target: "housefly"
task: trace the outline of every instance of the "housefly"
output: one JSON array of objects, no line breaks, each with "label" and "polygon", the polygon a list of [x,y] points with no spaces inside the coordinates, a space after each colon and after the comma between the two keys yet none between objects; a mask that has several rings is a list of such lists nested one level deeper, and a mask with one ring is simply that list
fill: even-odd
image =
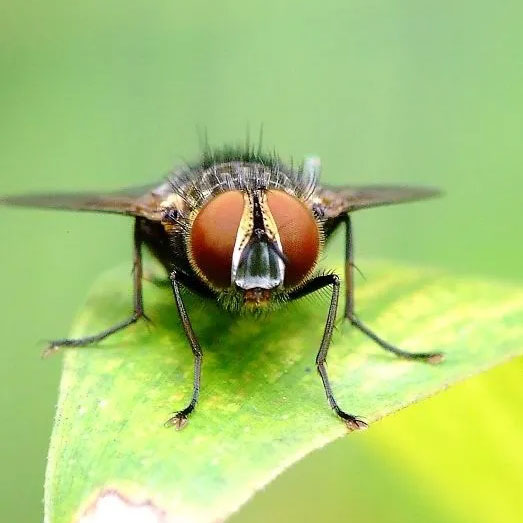
[{"label": "housefly", "polygon": [[0,202],[11,205],[112,213],[134,217],[133,256],[133,311],[129,317],[99,333],[77,339],[59,339],[51,342],[43,354],[48,355],[63,347],[80,347],[98,342],[146,317],[142,297],[142,247],[147,247],[166,269],[179,318],[194,356],[194,376],[192,396],[187,406],[172,415],[165,425],[182,428],[195,408],[199,395],[203,352],[192,325],[182,297],[181,286],[204,298],[212,299],[228,310],[260,312],[327,288],[331,291],[323,335],[316,358],[316,366],[322,380],[329,405],[351,430],[367,427],[363,420],[341,409],[334,397],[325,365],[336,317],[340,292],[340,277],[336,274],[318,272],[318,261],[324,244],[340,226],[345,229],[345,319],[384,349],[400,357],[436,363],[443,359],[440,353],[410,353],[395,347],[376,334],[357,317],[354,309],[352,212],[367,208],[429,198],[439,194],[435,189],[394,186],[359,186],[331,187],[319,184],[320,163],[316,157],[307,158],[300,167],[288,167],[274,154],[263,154],[260,149],[242,148],[205,149],[199,162],[176,169],[160,184],[104,194],[90,193],[18,195],[5,197]]}]

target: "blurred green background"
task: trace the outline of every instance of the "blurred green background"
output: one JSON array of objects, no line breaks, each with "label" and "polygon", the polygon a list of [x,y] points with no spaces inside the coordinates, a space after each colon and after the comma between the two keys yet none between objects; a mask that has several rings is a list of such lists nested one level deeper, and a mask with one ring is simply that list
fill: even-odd
[{"label": "blurred green background", "polygon": [[[1,0],[0,11],[0,194],[36,190],[107,189],[159,180],[176,162],[198,156],[197,127],[207,128],[212,144],[242,141],[249,125],[254,136],[263,123],[266,145],[286,158],[312,153],[322,156],[325,182],[338,183],[406,182],[441,186],[448,195],[439,201],[360,213],[355,219],[359,265],[365,272],[365,258],[386,258],[522,283],[523,177],[523,34],[521,30],[523,3],[516,1],[309,1],[92,1],[79,4],[63,0],[19,2]],[[521,358],[468,381],[316,453],[289,470],[231,519],[236,523],[266,521],[400,521],[469,522],[520,521],[523,476]],[[60,357],[42,362],[39,357],[42,340],[66,334],[94,279],[104,270],[130,259],[131,222],[119,217],[1,209],[1,354],[1,522],[34,522],[42,520],[43,475],[60,371]]]}]

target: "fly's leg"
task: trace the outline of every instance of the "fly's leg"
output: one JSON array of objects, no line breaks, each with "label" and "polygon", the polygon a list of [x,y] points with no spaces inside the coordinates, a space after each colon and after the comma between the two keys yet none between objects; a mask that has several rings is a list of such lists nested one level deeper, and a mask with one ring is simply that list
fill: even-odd
[{"label": "fly's leg", "polygon": [[86,346],[100,341],[132,324],[136,323],[142,317],[148,319],[143,310],[142,281],[142,257],[141,253],[142,239],[138,219],[136,219],[134,229],[133,258],[133,312],[130,317],[108,328],[97,334],[76,339],[59,339],[50,342],[47,348],[43,351],[42,356],[47,357],[55,353],[62,347],[77,347]]},{"label": "fly's leg", "polygon": [[329,405],[334,411],[345,423],[350,430],[362,429],[367,427],[366,423],[356,416],[347,413],[340,408],[334,397],[325,365],[328,351],[331,341],[335,322],[338,303],[340,287],[339,276],[332,274],[315,277],[309,281],[302,287],[289,295],[289,299],[296,299],[317,291],[328,286],[332,286],[332,294],[322,340],[316,359],[316,366],[321,378]]},{"label": "fly's leg", "polygon": [[443,354],[438,352],[432,353],[423,352],[421,353],[411,353],[403,350],[389,343],[381,338],[358,319],[354,311],[354,279],[353,274],[354,270],[353,257],[353,243],[351,221],[350,215],[345,215],[346,244],[345,271],[346,290],[345,317],[354,326],[380,346],[382,348],[400,357],[407,359],[423,360],[429,363],[435,364],[443,361]]},{"label": "fly's leg", "polygon": [[180,320],[194,356],[194,368],[193,391],[191,399],[188,405],[183,409],[174,413],[165,424],[166,427],[174,426],[178,430],[182,429],[188,422],[188,417],[194,409],[198,400],[200,388],[202,359],[203,355],[201,347],[194,332],[181,295],[180,288],[180,283],[183,283],[184,276],[176,271],[173,271],[170,276],[172,290]]}]

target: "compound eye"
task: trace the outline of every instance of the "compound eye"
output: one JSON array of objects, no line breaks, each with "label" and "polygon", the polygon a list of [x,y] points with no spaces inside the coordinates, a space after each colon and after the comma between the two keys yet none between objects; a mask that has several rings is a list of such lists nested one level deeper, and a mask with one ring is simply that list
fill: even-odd
[{"label": "compound eye", "polygon": [[237,233],[243,213],[244,203],[243,194],[239,191],[229,191],[220,194],[211,199],[198,213],[193,222],[190,234],[189,248],[193,262],[207,280],[214,286],[218,288],[228,288],[231,284],[231,271],[232,259]]},{"label": "compound eye", "polygon": [[311,210],[307,207],[297,198],[279,190],[269,190],[267,194],[267,202],[277,226],[284,255],[287,259],[284,284],[287,287],[292,287],[301,283],[308,275],[316,264],[320,250],[320,232]]}]

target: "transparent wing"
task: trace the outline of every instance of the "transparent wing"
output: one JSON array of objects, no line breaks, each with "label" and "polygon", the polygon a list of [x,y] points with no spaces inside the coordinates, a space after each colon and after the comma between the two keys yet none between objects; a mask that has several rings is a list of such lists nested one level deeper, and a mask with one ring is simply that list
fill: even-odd
[{"label": "transparent wing", "polygon": [[165,185],[145,186],[126,189],[117,192],[101,193],[88,192],[84,193],[50,193],[19,195],[0,197],[0,204],[16,206],[98,212],[137,216],[142,216],[152,220],[161,220],[161,212],[160,203],[166,196],[166,189]]},{"label": "transparent wing", "polygon": [[434,188],[376,185],[372,186],[319,187],[318,194],[326,209],[327,218],[331,218],[347,212],[352,212],[361,209],[420,200],[435,197],[441,195],[441,191]]}]

